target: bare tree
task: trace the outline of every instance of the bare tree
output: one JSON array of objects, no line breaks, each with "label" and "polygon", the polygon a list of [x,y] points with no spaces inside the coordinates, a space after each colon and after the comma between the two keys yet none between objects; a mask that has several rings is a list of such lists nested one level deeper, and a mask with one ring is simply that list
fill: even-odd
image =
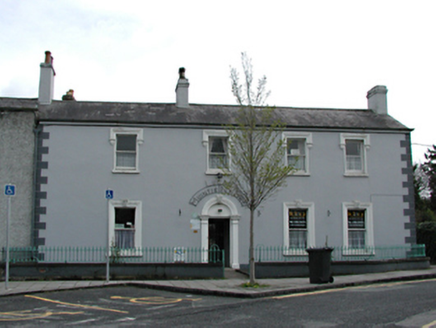
[{"label": "bare tree", "polygon": [[273,120],[274,108],[265,106],[265,102],[269,94],[266,90],[266,79],[264,75],[258,82],[256,91],[253,91],[253,73],[251,59],[243,52],[241,58],[244,77],[243,83],[240,84],[238,70],[231,68],[232,91],[240,107],[235,125],[228,126],[227,131],[229,138],[229,150],[231,165],[224,169],[225,177],[223,184],[226,193],[235,197],[241,201],[242,205],[250,210],[250,234],[249,257],[250,271],[249,269],[250,285],[255,285],[254,232],[254,213],[259,206],[274,195],[280,188],[286,186],[286,177],[293,171],[293,167],[285,164],[285,157],[286,149],[280,133],[284,127],[283,123]]}]

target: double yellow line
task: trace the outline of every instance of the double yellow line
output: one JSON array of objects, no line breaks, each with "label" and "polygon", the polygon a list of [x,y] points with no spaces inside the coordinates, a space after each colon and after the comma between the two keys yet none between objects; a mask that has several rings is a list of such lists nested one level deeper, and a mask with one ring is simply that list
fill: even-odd
[{"label": "double yellow line", "polygon": [[126,311],[124,311],[113,309],[105,308],[97,306],[84,305],[71,303],[53,300],[46,298],[30,295],[25,295],[25,297],[32,298],[40,300],[57,304],[66,305],[70,306],[75,307],[90,309],[106,311],[120,313],[126,314],[130,312]]}]

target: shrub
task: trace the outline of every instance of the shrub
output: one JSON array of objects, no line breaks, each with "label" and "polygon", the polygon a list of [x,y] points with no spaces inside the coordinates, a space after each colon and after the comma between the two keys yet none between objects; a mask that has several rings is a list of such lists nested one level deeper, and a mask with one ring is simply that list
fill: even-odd
[{"label": "shrub", "polygon": [[436,222],[422,222],[417,225],[417,244],[425,244],[426,250],[426,256],[430,257],[431,263],[436,263]]}]

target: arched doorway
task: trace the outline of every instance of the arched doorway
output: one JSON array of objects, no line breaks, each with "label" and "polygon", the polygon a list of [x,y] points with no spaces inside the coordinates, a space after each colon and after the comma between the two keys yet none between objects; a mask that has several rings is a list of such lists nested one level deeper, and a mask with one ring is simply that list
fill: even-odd
[{"label": "arched doorway", "polygon": [[[225,265],[234,268],[239,268],[239,222],[240,216],[234,203],[223,195],[216,195],[205,203],[200,216],[201,222],[201,248],[208,250],[211,244],[217,244],[220,248],[225,250]],[[202,262],[208,262],[206,251]]]}]

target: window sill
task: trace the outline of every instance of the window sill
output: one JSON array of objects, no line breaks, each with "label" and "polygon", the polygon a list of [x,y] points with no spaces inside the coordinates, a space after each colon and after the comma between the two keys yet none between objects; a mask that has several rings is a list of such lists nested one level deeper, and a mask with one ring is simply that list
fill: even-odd
[{"label": "window sill", "polygon": [[344,175],[346,177],[368,177],[370,176],[366,173],[352,172],[345,172]]},{"label": "window sill", "polygon": [[223,170],[219,169],[210,169],[206,171],[205,174],[207,175],[211,175],[224,174],[222,175],[226,174]]},{"label": "window sill", "polygon": [[288,174],[288,176],[302,176],[307,177],[305,176],[310,176],[310,173],[308,172],[300,171],[296,171],[296,172]]},{"label": "window sill", "polygon": [[136,170],[120,169],[114,169],[113,168],[112,173],[121,174],[139,174],[140,172],[139,170],[135,169]]}]

